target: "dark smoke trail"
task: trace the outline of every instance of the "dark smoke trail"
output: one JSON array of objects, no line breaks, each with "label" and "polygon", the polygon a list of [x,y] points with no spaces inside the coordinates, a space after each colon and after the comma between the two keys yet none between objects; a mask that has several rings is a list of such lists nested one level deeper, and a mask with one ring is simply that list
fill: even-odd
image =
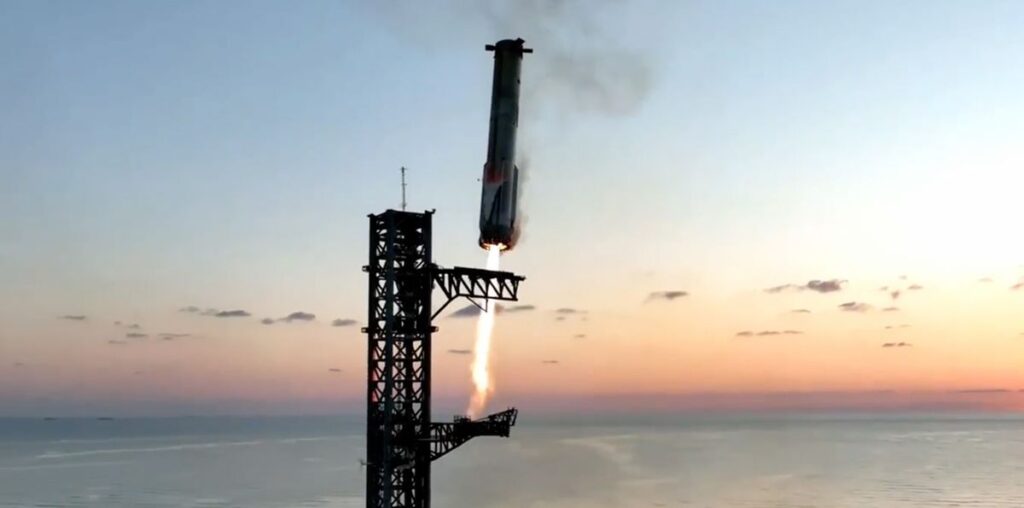
[{"label": "dark smoke trail", "polygon": [[[636,113],[650,94],[656,81],[653,51],[629,48],[618,34],[631,32],[621,26],[622,13],[635,3],[605,0],[526,0],[508,1],[490,0],[470,1],[449,0],[429,3],[401,2],[381,2],[377,8],[398,37],[412,40],[419,48],[464,47],[481,47],[500,39],[522,37],[535,52],[527,57],[523,63],[517,158],[520,171],[517,242],[521,241],[525,212],[523,188],[530,173],[527,169],[539,149],[550,147],[559,140],[552,130],[562,131],[586,117],[622,117]],[[481,86],[487,86],[488,76],[480,75]]]},{"label": "dark smoke trail", "polygon": [[604,9],[623,5],[623,2],[564,0],[531,0],[514,2],[502,1],[476,2],[477,11],[496,33],[511,37],[522,37],[536,50],[524,72],[523,93],[529,97],[523,106],[535,112],[555,110],[617,116],[628,115],[636,111],[648,96],[654,81],[654,68],[648,53],[626,49],[616,37],[604,31],[594,17]]},{"label": "dark smoke trail", "polygon": [[529,179],[531,154],[537,149],[550,143],[553,139],[542,131],[543,125],[552,115],[570,124],[582,116],[626,116],[637,112],[650,92],[654,81],[654,67],[648,53],[626,50],[620,41],[600,28],[594,16],[604,9],[622,3],[567,0],[529,0],[516,2],[492,1],[475,3],[478,12],[496,34],[502,37],[522,37],[536,50],[523,64],[522,91],[518,159],[520,171],[518,210],[519,220],[516,243],[522,242],[528,207],[522,191]]}]

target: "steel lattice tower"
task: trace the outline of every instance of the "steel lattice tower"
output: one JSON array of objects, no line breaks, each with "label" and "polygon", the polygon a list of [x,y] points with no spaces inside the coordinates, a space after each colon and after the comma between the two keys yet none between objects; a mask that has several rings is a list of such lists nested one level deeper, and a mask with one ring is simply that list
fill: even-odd
[{"label": "steel lattice tower", "polygon": [[[411,508],[430,508],[430,462],[478,435],[508,436],[518,412],[512,408],[475,421],[463,417],[444,423],[431,423],[431,351],[432,319],[455,298],[466,297],[478,305],[486,305],[489,300],[516,301],[519,282],[524,279],[511,273],[464,268],[443,269],[432,263],[432,212],[418,213],[390,210],[378,215],[370,215],[370,242],[369,263],[364,269],[368,274],[368,324],[364,331],[368,336],[366,508],[406,507]],[[432,293],[436,283],[447,299],[437,311],[432,313]]]}]

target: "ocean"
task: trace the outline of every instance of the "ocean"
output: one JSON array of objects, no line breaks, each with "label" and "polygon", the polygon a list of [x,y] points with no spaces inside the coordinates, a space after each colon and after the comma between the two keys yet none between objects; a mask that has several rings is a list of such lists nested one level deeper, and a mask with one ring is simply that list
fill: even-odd
[{"label": "ocean", "polygon": [[[433,505],[439,507],[622,507],[795,508],[1024,507],[1024,416],[976,414],[657,415],[620,417],[531,417],[524,413],[511,438],[477,438],[433,464]],[[98,419],[0,419],[0,507],[247,507],[357,507],[363,505],[363,420],[355,416],[334,417]]]}]

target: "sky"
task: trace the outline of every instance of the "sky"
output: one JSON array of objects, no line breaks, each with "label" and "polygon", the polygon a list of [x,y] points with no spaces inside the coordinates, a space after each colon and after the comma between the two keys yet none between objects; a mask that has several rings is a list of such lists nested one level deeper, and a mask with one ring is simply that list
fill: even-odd
[{"label": "sky", "polygon": [[[482,46],[505,37],[522,37],[537,51],[524,60],[519,162],[524,174],[524,237],[502,266],[525,276],[520,303],[532,309],[498,315],[494,346],[495,406],[604,408],[918,407],[1024,409],[1024,237],[1020,233],[1024,116],[1024,4],[1017,2],[448,2],[433,6],[344,2],[56,2],[0,1],[0,227],[0,415],[78,414],[327,413],[361,409],[365,395],[365,354],[367,215],[400,206],[399,166],[408,166],[408,204],[414,210],[434,209],[435,257],[441,265],[482,266],[486,255],[476,246],[480,175],[485,154],[492,59]],[[459,410],[470,392],[469,364],[475,320],[445,315],[435,322],[434,390],[441,406]]]}]

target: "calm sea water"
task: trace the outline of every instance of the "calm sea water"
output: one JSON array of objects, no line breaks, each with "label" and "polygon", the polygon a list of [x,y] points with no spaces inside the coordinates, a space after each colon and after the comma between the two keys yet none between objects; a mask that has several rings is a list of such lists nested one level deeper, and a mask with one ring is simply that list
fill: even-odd
[{"label": "calm sea water", "polygon": [[[473,441],[434,464],[434,506],[445,507],[808,507],[1024,507],[1024,417],[987,415],[817,416],[690,416],[619,419],[532,420],[524,416],[510,439],[482,438]],[[96,420],[92,419],[0,419],[0,507],[362,507],[364,476],[358,460],[363,457],[362,419],[354,417],[308,418],[205,418]]]}]

